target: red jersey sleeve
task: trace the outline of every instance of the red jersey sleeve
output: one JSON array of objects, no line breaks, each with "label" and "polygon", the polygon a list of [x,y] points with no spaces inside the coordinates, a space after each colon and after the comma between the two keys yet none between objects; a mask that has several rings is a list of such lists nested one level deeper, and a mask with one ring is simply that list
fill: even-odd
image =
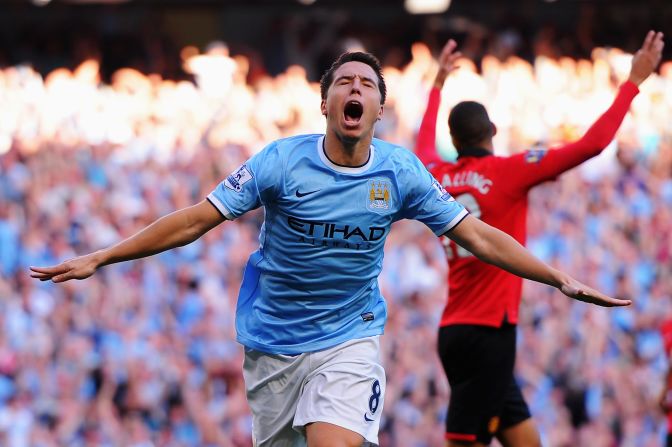
[{"label": "red jersey sleeve", "polygon": [[665,350],[668,355],[672,354],[672,319],[667,319],[662,323],[661,328],[661,335],[663,339],[663,342]]},{"label": "red jersey sleeve", "polygon": [[576,141],[550,150],[532,150],[502,159],[502,171],[513,174],[507,178],[506,187],[516,193],[524,193],[533,186],[555,178],[566,171],[597,155],[612,141],[626,114],[634,97],[639,93],[638,86],[628,81],[621,86],[617,95],[612,104],[606,112],[596,120],[583,137]]},{"label": "red jersey sleeve", "polygon": [[430,92],[428,102],[417,137],[415,152],[418,157],[425,166],[429,166],[442,161],[436,150],[436,125],[440,101],[440,89],[433,87]]}]

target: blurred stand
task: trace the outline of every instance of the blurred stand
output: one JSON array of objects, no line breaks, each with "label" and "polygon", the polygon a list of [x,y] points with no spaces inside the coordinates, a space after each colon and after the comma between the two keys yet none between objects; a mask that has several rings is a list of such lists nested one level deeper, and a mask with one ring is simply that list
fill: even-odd
[{"label": "blurred stand", "polygon": [[[38,28],[57,45],[54,50],[13,40],[0,53],[0,198],[0,446],[249,446],[250,420],[240,370],[242,349],[235,341],[233,316],[242,269],[257,240],[260,213],[226,224],[191,245],[143,261],[110,266],[89,280],[57,286],[28,279],[27,265],[44,265],[107,245],[129,235],[164,214],[202,199],[221,179],[270,140],[299,133],[324,131],[319,92],[314,80],[326,51],[309,50],[304,56],[311,63],[285,66],[275,75],[261,54],[280,43],[272,40],[257,51],[237,51],[233,43],[192,44],[137,56],[142,63],[123,65],[105,73],[107,49],[95,39],[59,49],[60,36]],[[659,326],[672,312],[672,128],[672,64],[668,62],[644,86],[610,150],[591,163],[532,193],[528,245],[539,257],[610,294],[635,300],[631,308],[604,310],[569,301],[548,287],[527,284],[521,313],[518,377],[548,446],[658,446],[663,440],[666,418],[656,409],[667,364]],[[439,118],[439,145],[447,159],[453,154],[445,123],[450,106],[466,98],[484,102],[498,128],[496,147],[518,150],[575,139],[610,102],[631,55],[610,47],[592,49],[592,41],[579,32],[570,46],[580,50],[570,58],[552,32],[541,30],[526,44],[524,27],[494,32],[483,24],[464,38],[466,55],[459,71],[446,82]],[[382,344],[389,373],[381,446],[441,446],[448,389],[432,346],[445,294],[445,262],[439,242],[421,225],[402,221],[389,237],[381,284],[388,301],[390,318]],[[375,135],[412,148],[435,68],[430,46],[406,38],[404,46],[383,51],[390,100]],[[348,21],[339,16],[324,34],[341,45],[376,49],[367,33],[340,34]],[[429,37],[466,24],[444,17],[423,18]],[[309,45],[301,25],[289,32],[278,21],[275,36],[298,31],[298,47]],[[16,52],[31,50],[36,57],[13,63]],[[150,32],[135,36],[146,47],[155,47]]]}]

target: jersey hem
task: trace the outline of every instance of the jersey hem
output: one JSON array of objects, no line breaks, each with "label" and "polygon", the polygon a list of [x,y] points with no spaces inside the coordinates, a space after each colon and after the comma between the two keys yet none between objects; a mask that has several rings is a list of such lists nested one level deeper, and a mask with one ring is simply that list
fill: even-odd
[{"label": "jersey hem", "polygon": [[254,350],[269,354],[294,355],[322,351],[333,347],[351,340],[361,339],[374,336],[383,335],[384,331],[382,327],[378,329],[361,333],[356,336],[334,338],[318,343],[312,342],[289,346],[280,346],[271,347],[271,346],[256,342],[244,336],[237,335],[236,340],[245,347]]}]

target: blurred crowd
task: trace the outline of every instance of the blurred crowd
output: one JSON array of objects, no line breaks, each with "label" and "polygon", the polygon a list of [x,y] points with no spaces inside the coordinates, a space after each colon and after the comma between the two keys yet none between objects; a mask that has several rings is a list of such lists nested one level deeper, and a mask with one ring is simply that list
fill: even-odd
[{"label": "blurred crowd", "polygon": [[[27,265],[47,265],[103,247],[130,235],[165,214],[203,199],[226,175],[271,140],[300,133],[325,131],[318,87],[298,65],[276,76],[258,76],[250,83],[248,58],[230,55],[225,44],[215,43],[203,51],[189,46],[180,52],[183,68],[195,81],[171,81],[128,68],[115,71],[109,83],[101,83],[99,62],[91,58],[72,70],[57,68],[44,77],[25,64],[0,69],[0,431],[0,445],[11,447],[94,446],[250,446],[251,421],[242,380],[242,348],[235,342],[234,315],[242,268],[257,242],[261,211],[222,225],[193,244],[144,260],[105,267],[89,280],[55,285],[29,279]],[[656,405],[667,363],[658,327],[672,312],[672,135],[668,124],[672,111],[672,63],[667,62],[659,74],[646,81],[614,143],[599,158],[536,190],[531,196],[528,246],[541,258],[607,293],[635,300],[630,308],[608,310],[570,301],[550,287],[526,284],[521,315],[517,374],[547,446],[658,446],[666,427]],[[436,330],[445,299],[447,269],[441,244],[423,225],[407,221],[396,224],[387,244],[381,284],[388,302],[390,316],[382,342],[388,381],[380,446],[399,447],[441,446],[449,389],[435,353]],[[437,135],[439,148],[446,160],[454,156],[446,124],[449,107],[466,98],[484,102],[498,128],[496,153],[505,154],[577,138],[609,104],[629,68],[629,55],[615,49],[595,49],[590,59],[537,57],[532,64],[516,57],[483,57],[479,69],[467,58],[445,85]],[[412,148],[436,66],[428,46],[413,44],[411,62],[401,68],[385,67],[389,100],[375,136]]]}]

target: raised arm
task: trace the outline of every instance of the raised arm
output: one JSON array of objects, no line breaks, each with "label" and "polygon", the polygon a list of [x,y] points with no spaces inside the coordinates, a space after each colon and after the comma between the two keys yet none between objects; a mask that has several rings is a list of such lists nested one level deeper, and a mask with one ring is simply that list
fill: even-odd
[{"label": "raised arm", "polygon": [[651,31],[647,35],[641,48],[633,57],[630,75],[627,81],[621,86],[617,95],[612,104],[605,113],[598,118],[584,135],[579,140],[559,147],[546,152],[523,153],[510,157],[505,161],[508,165],[503,168],[508,172],[517,172],[520,174],[511,177],[505,186],[510,188],[517,192],[528,189],[538,184],[552,179],[572,168],[599,154],[613,139],[631,105],[632,100],[639,92],[638,86],[651,75],[661,60],[663,45],[663,33]]},{"label": "raised arm", "polygon": [[415,153],[425,166],[427,166],[441,161],[436,149],[436,125],[440,101],[441,90],[448,75],[457,68],[456,63],[457,59],[462,56],[460,52],[455,52],[456,42],[452,39],[447,42],[442,51],[438,61],[439,65],[439,70],[435,78],[429,97],[426,110],[418,133],[415,150]]},{"label": "raised arm", "polygon": [[71,259],[51,267],[31,267],[31,277],[39,279],[43,281],[50,280],[57,283],[73,279],[84,279],[92,275],[100,267],[110,264],[150,256],[174,248],[185,245],[197,239],[225,220],[218,210],[206,199],[196,205],[182,209],[160,218],[134,235],[110,247],[86,255]]},{"label": "raised arm", "polygon": [[459,245],[467,249],[481,260],[499,267],[517,276],[556,287],[564,294],[574,299],[606,307],[623,306],[631,305],[631,301],[611,298],[581,283],[570,276],[549,266],[531,254],[528,250],[507,234],[471,216],[467,216],[463,221],[445,234]]}]

